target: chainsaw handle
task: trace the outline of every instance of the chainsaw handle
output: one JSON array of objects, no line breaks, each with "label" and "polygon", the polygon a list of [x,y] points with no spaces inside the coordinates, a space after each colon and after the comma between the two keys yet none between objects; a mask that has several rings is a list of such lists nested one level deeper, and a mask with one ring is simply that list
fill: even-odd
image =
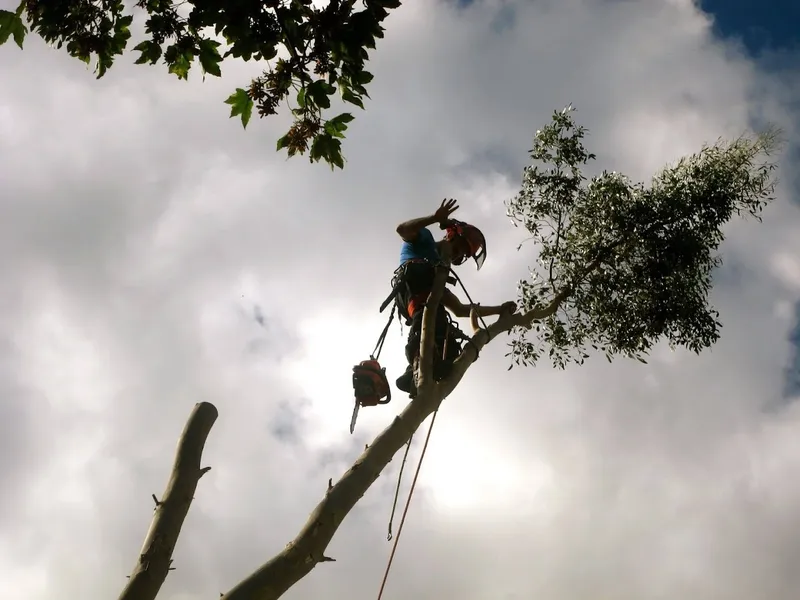
[{"label": "chainsaw handle", "polygon": [[387,404],[391,401],[391,385],[388,385],[387,387],[388,393],[387,391],[387,396],[385,400],[380,400],[379,399],[378,404],[382,405]]}]

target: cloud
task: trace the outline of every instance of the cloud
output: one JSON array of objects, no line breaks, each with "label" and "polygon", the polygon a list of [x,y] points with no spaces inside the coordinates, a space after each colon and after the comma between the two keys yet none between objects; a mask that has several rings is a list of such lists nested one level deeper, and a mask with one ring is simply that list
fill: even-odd
[{"label": "cloud", "polygon": [[[376,74],[367,111],[358,115],[345,145],[348,167],[340,174],[274,153],[274,141],[287,125],[286,115],[241,128],[221,104],[230,89],[247,81],[255,66],[230,64],[222,80],[183,82],[124,60],[99,82],[79,63],[31,39],[24,53],[4,47],[0,60],[7,84],[0,90],[2,351],[0,470],[4,495],[0,555],[6,568],[0,596],[27,598],[114,596],[132,567],[152,513],[149,495],[163,490],[177,437],[195,401],[210,400],[221,410],[204,455],[212,470],[200,483],[162,597],[173,600],[206,597],[227,589],[292,539],[326,488],[406,401],[362,412],[354,437],[346,433],[352,401],[349,367],[369,354],[387,317],[377,312],[398,259],[397,221],[431,212],[443,196],[460,198],[462,218],[479,223],[489,238],[489,259],[480,273],[465,268],[463,281],[476,301],[506,301],[532,261],[533,248],[515,249],[525,235],[509,225],[501,202],[515,192],[533,133],[555,109],[573,101],[600,168],[618,169],[644,181],[661,165],[716,139],[771,120],[784,126],[793,152],[797,128],[797,72],[770,72],[711,35],[709,21],[687,1],[521,3],[488,1],[468,6],[407,4],[392,14],[370,67]],[[699,597],[793,599],[798,487],[792,483],[797,461],[798,406],[767,410],[781,396],[796,294],[796,183],[785,169],[779,198],[760,224],[750,221],[730,225],[714,299],[725,324],[719,345],[699,357],[658,348],[648,366],[594,359],[581,369],[507,369],[502,340],[489,347],[439,414],[386,592],[395,597],[617,598]],[[338,561],[320,566],[286,597],[349,597],[376,594],[389,549],[385,537],[400,455],[343,524],[328,552]],[[381,359],[393,377],[403,369],[402,341],[395,324]],[[406,468],[405,492],[422,443],[419,433]]]}]

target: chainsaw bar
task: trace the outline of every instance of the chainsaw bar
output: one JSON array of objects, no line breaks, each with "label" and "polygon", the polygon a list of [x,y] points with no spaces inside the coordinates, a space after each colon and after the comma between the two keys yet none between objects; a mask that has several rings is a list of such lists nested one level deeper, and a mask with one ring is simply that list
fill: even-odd
[{"label": "chainsaw bar", "polygon": [[355,402],[350,424],[350,433],[353,434],[357,418],[359,412],[360,404],[358,397]]}]

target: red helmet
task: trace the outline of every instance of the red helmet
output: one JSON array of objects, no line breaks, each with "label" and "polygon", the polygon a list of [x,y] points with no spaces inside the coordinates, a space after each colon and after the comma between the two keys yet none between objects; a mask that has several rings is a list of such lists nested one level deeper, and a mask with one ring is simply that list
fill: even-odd
[{"label": "red helmet", "polygon": [[485,238],[481,231],[475,226],[462,222],[454,220],[450,220],[444,225],[445,233],[444,240],[451,241],[457,238],[464,240],[469,249],[468,252],[452,263],[458,265],[462,264],[469,256],[474,259],[479,271],[486,258],[486,243]]}]

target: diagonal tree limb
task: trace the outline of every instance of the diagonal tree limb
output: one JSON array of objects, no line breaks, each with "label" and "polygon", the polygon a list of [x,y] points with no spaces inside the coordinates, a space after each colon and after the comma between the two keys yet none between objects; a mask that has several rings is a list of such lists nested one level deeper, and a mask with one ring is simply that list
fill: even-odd
[{"label": "diagonal tree limb", "polygon": [[385,430],[381,432],[337,482],[330,487],[322,500],[313,511],[297,537],[279,553],[222,596],[220,600],[276,600],[320,563],[330,560],[324,554],[337,529],[347,515],[377,479],[382,471],[423,422],[441,404],[441,399],[429,389],[418,394]]},{"label": "diagonal tree limb", "polygon": [[178,539],[182,525],[190,507],[199,480],[211,467],[200,468],[202,452],[211,429],[219,414],[215,406],[204,401],[195,405],[179,440],[170,478],[161,500],[152,495],[156,505],[155,513],[141,550],[140,555],[127,584],[119,596],[119,600],[155,600],[171,567],[173,551]]},{"label": "diagonal tree limb", "polygon": [[470,315],[471,324],[475,333],[453,365],[453,369],[447,378],[437,383],[435,393],[443,399],[451,393],[459,383],[472,363],[477,359],[478,352],[496,336],[515,327],[530,327],[534,322],[548,317],[554,314],[565,300],[569,297],[570,291],[568,289],[561,292],[545,306],[533,308],[524,313],[506,314],[502,315],[493,323],[485,329],[478,327],[477,313],[475,307],[472,308]]},{"label": "diagonal tree limb", "polygon": [[[536,321],[546,318],[555,314],[563,302],[569,298],[575,285],[566,285],[545,307],[534,307],[523,313],[503,314],[491,325],[484,329],[479,326],[477,316],[476,307],[472,307],[470,314],[470,320],[474,335],[454,363],[453,369],[447,378],[437,383],[435,393],[444,399],[452,392],[462,379],[470,365],[477,359],[478,353],[481,349],[499,334],[517,327],[529,328]],[[597,257],[586,265],[576,279],[578,283],[583,280],[600,266],[614,248],[621,244],[615,243],[602,250]]]}]

